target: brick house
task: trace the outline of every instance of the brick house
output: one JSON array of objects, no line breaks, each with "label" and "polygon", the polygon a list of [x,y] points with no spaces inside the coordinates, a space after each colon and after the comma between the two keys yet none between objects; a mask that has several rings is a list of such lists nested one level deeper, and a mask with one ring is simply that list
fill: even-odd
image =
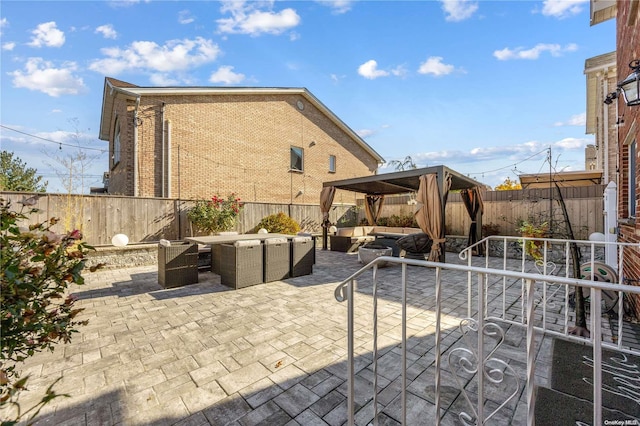
[{"label": "brick house", "polygon": [[[609,123],[614,119],[615,129],[616,140],[616,163],[618,198],[618,241],[628,243],[640,244],[640,220],[638,213],[640,194],[640,164],[637,147],[640,137],[640,106],[627,106],[620,91],[616,90],[617,85],[613,85],[609,96],[601,100],[609,106]],[[615,67],[617,71],[617,80],[622,81],[631,71],[629,63],[640,58],[640,0],[591,0],[591,26],[610,19],[616,18],[616,38]],[[640,285],[640,249],[630,250],[624,260],[625,277],[630,284]],[[640,299],[636,298],[632,302],[636,315],[640,317]]]},{"label": "brick house", "polygon": [[[638,201],[640,194],[640,165],[637,146],[640,141],[640,106],[627,106],[622,96],[618,96],[618,112],[620,124],[618,129],[619,169],[620,173],[618,186],[619,240],[625,242],[640,243],[640,218],[638,214]],[[620,80],[624,79],[631,71],[629,64],[632,60],[640,59],[640,0],[621,0],[617,2],[616,31],[617,65]],[[640,251],[635,251],[635,256],[628,256],[625,263],[626,277],[635,280],[640,279]],[[640,300],[635,299],[635,313],[640,314]],[[640,281],[633,281],[639,286]]]},{"label": "brick house", "polygon": [[105,80],[99,138],[109,142],[110,155],[107,187],[108,193],[135,196],[190,199],[209,198],[215,194],[226,195],[234,191],[243,201],[302,204],[317,204],[324,181],[375,174],[384,159],[351,129],[305,88],[207,87],[141,87],[107,77]]}]

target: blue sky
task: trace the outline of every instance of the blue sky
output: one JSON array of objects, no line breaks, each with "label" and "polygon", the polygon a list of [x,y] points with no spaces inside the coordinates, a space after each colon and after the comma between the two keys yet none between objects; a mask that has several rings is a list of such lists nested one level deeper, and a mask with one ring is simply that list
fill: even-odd
[{"label": "blue sky", "polygon": [[[443,164],[492,186],[519,174],[549,170],[545,150],[551,146],[553,167],[559,170],[584,170],[584,148],[594,137],[585,134],[586,86],[584,71],[585,59],[615,50],[615,21],[589,27],[589,0],[500,1],[478,0],[381,1],[132,1],[2,1],[0,8],[1,51],[0,142],[2,149],[11,151],[49,180],[49,192],[64,192],[55,170],[64,171],[57,160],[74,153],[74,145],[92,148],[84,152],[95,158],[85,172],[85,186],[100,186],[102,173],[107,170],[108,142],[97,140],[105,75],[141,86],[225,86],[306,87],[389,162],[410,156],[419,167]],[[380,172],[394,171],[388,166]]]}]

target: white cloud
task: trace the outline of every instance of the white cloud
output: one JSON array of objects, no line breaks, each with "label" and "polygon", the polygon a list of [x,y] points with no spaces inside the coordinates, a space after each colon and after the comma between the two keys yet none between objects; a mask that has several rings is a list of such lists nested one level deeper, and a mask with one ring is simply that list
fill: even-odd
[{"label": "white cloud", "polygon": [[7,42],[2,44],[2,50],[11,51],[15,48],[16,44],[15,42]]},{"label": "white cloud", "polygon": [[429,57],[426,61],[421,64],[418,70],[419,74],[430,74],[434,76],[440,76],[447,75],[453,72],[455,68],[453,65],[442,63],[443,57]]},{"label": "white cloud", "polygon": [[372,80],[381,77],[389,76],[389,72],[382,70],[377,70],[377,62],[374,60],[370,60],[359,66],[358,70],[358,74],[362,76],[367,79],[371,79]]},{"label": "white cloud", "polygon": [[553,147],[558,148],[565,150],[584,150],[588,144],[593,143],[593,141],[587,139],[581,138],[566,138],[552,144]]},{"label": "white cloud", "polygon": [[178,18],[178,22],[181,24],[189,24],[195,21],[195,18],[193,18],[189,10],[183,10],[179,12]]},{"label": "white cloud", "polygon": [[166,74],[162,73],[154,73],[149,76],[150,83],[155,86],[164,87],[175,86],[179,84],[181,81],[170,77]]},{"label": "white cloud", "polygon": [[356,134],[362,138],[365,138],[373,135],[377,133],[375,130],[371,129],[361,129],[356,131]]},{"label": "white cloud", "polygon": [[518,47],[514,49],[508,48],[494,51],[493,56],[500,60],[523,59],[534,60],[539,58],[542,53],[548,52],[555,57],[562,56],[563,53],[576,51],[579,47],[577,45],[572,43],[564,46],[564,47],[558,44],[545,44],[541,43],[530,49],[525,49],[521,47]]},{"label": "white cloud", "polygon": [[107,57],[93,61],[89,66],[91,70],[105,74],[117,75],[126,70],[137,70],[147,72],[165,72],[182,71],[215,61],[220,52],[219,47],[210,40],[198,37],[196,39],[170,40],[161,46],[154,42],[146,41],[136,41],[124,49],[116,48],[105,48],[100,51]]},{"label": "white cloud", "polygon": [[78,94],[85,89],[83,79],[73,74],[77,69],[76,63],[71,62],[66,63],[61,67],[56,69],[51,62],[36,57],[34,58],[29,58],[25,66],[24,72],[19,70],[7,73],[13,77],[13,86],[19,88],[26,88],[30,90],[40,91],[53,97],[57,97],[61,95],[74,95]]},{"label": "white cloud", "polygon": [[391,74],[398,77],[403,77],[407,75],[409,73],[404,65],[399,65],[391,70]]},{"label": "white cloud", "polygon": [[50,47],[61,47],[65,42],[65,34],[57,28],[55,21],[39,24],[36,29],[32,31],[33,35],[28,45],[34,47],[41,47],[45,46]]},{"label": "white cloud", "polygon": [[2,29],[8,26],[9,24],[8,20],[6,18],[2,18],[1,20],[0,18],[0,35],[2,35]]},{"label": "white cloud", "polygon": [[116,39],[117,37],[117,32],[116,32],[111,24],[105,24],[107,25],[102,25],[97,27],[95,31],[95,33],[99,33],[103,35],[104,38],[111,39]]},{"label": "white cloud", "polygon": [[[229,0],[225,0],[221,9],[222,13],[229,13],[233,16],[229,18],[217,19],[218,29],[221,33],[231,33],[248,34],[256,36],[263,33],[277,35],[297,26],[300,22],[300,17],[294,9],[288,8],[279,12],[275,12],[271,10],[261,10],[257,8],[266,6],[264,2],[250,2]],[[267,5],[272,6],[273,2],[268,2]]]},{"label": "white cloud", "polygon": [[441,0],[442,4],[442,8],[445,13],[445,20],[451,22],[459,22],[467,19],[471,17],[478,9],[478,3],[471,0]]},{"label": "white cloud", "polygon": [[334,13],[338,14],[342,14],[348,12],[351,8],[351,7],[354,2],[353,0],[315,0],[319,3],[329,7],[333,10]]},{"label": "white cloud", "polygon": [[580,113],[582,114],[577,114],[572,116],[565,122],[558,122],[554,123],[554,126],[558,127],[563,126],[582,126],[586,125],[586,113]]},{"label": "white cloud", "polygon": [[582,10],[584,5],[588,4],[590,0],[544,0],[543,4],[542,15],[556,17],[561,19],[569,16],[579,14]]},{"label": "white cloud", "polygon": [[211,74],[208,82],[214,83],[233,84],[237,84],[241,82],[245,79],[245,75],[240,73],[233,72],[233,66],[221,66],[218,70]]}]

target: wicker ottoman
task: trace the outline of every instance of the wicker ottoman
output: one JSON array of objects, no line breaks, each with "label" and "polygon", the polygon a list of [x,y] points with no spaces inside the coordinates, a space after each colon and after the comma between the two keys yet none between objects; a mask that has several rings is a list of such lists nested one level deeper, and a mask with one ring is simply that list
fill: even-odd
[{"label": "wicker ottoman", "polygon": [[264,240],[263,252],[264,266],[264,282],[278,281],[284,279],[289,278],[290,274],[290,249],[288,241],[286,238],[269,238]]},{"label": "wicker ottoman", "polygon": [[315,246],[314,246],[312,238],[307,236],[299,236],[293,238],[291,242],[291,262],[290,273],[291,277],[295,277],[312,274]]},{"label": "wicker ottoman", "polygon": [[221,260],[220,269],[221,283],[234,289],[238,289],[262,283],[263,277],[263,259],[262,246],[260,240],[246,240],[235,242],[233,245],[227,244],[221,244]]}]

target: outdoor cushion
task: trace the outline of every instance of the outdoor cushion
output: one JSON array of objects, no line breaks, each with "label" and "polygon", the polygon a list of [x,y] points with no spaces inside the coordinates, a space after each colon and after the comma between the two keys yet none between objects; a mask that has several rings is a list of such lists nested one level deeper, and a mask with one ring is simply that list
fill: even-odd
[{"label": "outdoor cushion", "polygon": [[303,236],[295,236],[297,237],[293,237],[292,241],[295,242],[302,242],[311,241],[312,239],[311,237]]},{"label": "outdoor cushion", "polygon": [[259,245],[261,244],[260,240],[242,240],[238,241],[235,241],[233,245],[237,247],[254,246]]},{"label": "outdoor cushion", "polygon": [[264,240],[264,244],[266,245],[279,244],[283,244],[287,243],[287,238],[283,237],[277,237],[273,238],[269,238]]}]

